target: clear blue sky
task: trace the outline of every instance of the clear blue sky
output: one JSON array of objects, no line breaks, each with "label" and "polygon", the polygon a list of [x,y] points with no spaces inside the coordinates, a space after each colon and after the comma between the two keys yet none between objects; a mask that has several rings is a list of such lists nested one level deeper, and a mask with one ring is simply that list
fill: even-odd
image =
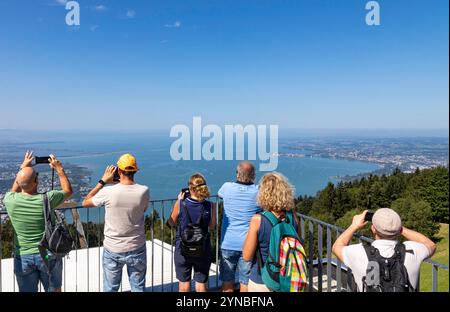
[{"label": "clear blue sky", "polygon": [[204,123],[227,124],[278,124],[284,128],[448,128],[449,98],[449,81],[448,0],[381,0],[381,26],[371,28],[365,24],[365,0],[247,0],[237,1],[196,0],[162,1],[79,0],[81,8],[81,25],[76,29],[65,24],[66,11],[60,0],[0,0],[0,128],[33,129],[37,128],[52,129],[98,128],[137,129],[169,128],[176,123],[191,123],[193,115],[202,116]]}]

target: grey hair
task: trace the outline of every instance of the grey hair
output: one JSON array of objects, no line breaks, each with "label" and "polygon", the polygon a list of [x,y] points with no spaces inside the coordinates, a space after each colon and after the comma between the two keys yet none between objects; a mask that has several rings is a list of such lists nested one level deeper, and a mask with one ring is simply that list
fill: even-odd
[{"label": "grey hair", "polygon": [[255,167],[252,163],[247,161],[243,161],[242,163],[241,161],[237,167],[237,173],[238,181],[245,183],[249,183],[254,182],[254,181],[256,177]]}]

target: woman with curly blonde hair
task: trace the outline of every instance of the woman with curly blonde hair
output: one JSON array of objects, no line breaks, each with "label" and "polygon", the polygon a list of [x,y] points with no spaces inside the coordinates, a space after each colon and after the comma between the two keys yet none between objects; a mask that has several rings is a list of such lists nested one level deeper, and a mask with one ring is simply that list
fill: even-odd
[{"label": "woman with curly blonde hair", "polygon": [[[197,173],[190,177],[188,184],[189,188],[189,192],[179,192],[178,199],[174,205],[169,222],[170,225],[178,224],[176,235],[174,259],[176,276],[179,281],[179,292],[190,292],[190,283],[192,275],[192,271],[194,271],[195,288],[197,292],[203,292],[207,290],[207,284],[212,257],[211,245],[208,227],[213,230],[215,223],[215,205],[206,199],[210,196],[210,193],[205,178],[201,174]],[[183,256],[181,248],[181,236],[183,232],[188,226],[191,221],[200,225],[204,238],[205,236],[203,255],[199,257]]]},{"label": "woman with curly blonde hair", "polygon": [[[269,252],[270,235],[272,226],[269,220],[259,214],[255,214],[252,218],[248,232],[243,247],[243,257],[245,261],[252,261],[252,266],[248,288],[249,292],[257,292],[270,291],[265,285],[261,277],[259,265],[256,260],[255,253],[260,252],[262,263],[266,262]],[[294,209],[294,190],[288,179],[281,174],[276,172],[266,174],[262,177],[259,183],[259,190],[257,198],[258,205],[263,209],[272,213],[276,218],[281,219],[287,218],[286,213]],[[294,229],[298,232],[298,221],[294,212]]]}]

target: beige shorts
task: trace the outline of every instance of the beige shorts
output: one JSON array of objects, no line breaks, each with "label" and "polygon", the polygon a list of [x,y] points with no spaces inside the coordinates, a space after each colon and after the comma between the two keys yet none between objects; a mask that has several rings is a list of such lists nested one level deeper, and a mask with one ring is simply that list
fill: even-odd
[{"label": "beige shorts", "polygon": [[256,283],[251,280],[249,280],[248,287],[248,292],[272,292],[264,285],[266,284],[260,284]]}]

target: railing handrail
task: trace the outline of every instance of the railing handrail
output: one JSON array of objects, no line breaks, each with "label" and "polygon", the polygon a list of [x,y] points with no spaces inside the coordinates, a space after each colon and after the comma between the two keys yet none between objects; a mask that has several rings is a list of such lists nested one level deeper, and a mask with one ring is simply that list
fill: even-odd
[{"label": "railing handrail", "polygon": [[[84,242],[85,246],[80,248],[76,247],[73,251],[74,257],[64,257],[63,262],[63,288],[66,292],[66,280],[70,280],[71,286],[75,286],[74,291],[78,292],[78,286],[83,284],[87,291],[94,289],[101,291],[101,250],[103,247],[102,226],[97,226],[93,228],[89,228],[90,218],[90,211],[93,210],[98,214],[92,216],[97,219],[93,223],[100,225],[104,223],[100,216],[104,206],[89,208],[79,206],[79,202],[73,201],[64,203],[58,210],[68,212],[75,208],[80,209],[80,215],[72,218],[77,219],[75,226],[76,230]],[[152,222],[149,224],[145,223],[146,243],[147,249],[151,252],[147,263],[150,275],[146,284],[146,289],[150,291],[165,291],[169,289],[173,291],[175,286],[174,281],[175,273],[173,260],[175,248],[175,237],[174,232],[175,228],[166,225],[166,222]],[[150,200],[147,212],[150,216],[155,213],[159,214],[159,220],[165,220],[165,215],[164,211],[168,208],[172,208],[177,199],[163,199],[161,200]],[[216,248],[215,259],[212,260],[207,287],[211,287],[217,289],[220,285],[218,276],[219,254],[218,248]],[[97,266],[93,266],[98,273],[98,279],[95,279],[97,274],[90,274],[92,266],[89,256],[93,254],[98,259]],[[71,280],[67,279],[66,274],[67,264],[71,262],[75,278]],[[2,282],[6,281],[2,275],[2,261],[0,261],[0,293],[3,289]],[[81,279],[84,278],[84,282],[78,279],[79,273],[78,266],[84,267]],[[84,233],[78,232],[78,226],[85,227],[84,218],[85,217],[88,227],[84,229]],[[219,198],[216,194],[209,197],[212,202],[219,203]],[[2,224],[0,222],[0,260],[2,260],[1,235]],[[12,287],[12,291],[16,291],[17,283],[13,277]],[[215,235],[215,246],[219,246],[219,236]],[[0,216],[7,215],[7,211],[0,209]],[[95,238],[91,246],[89,242],[93,232]],[[218,210],[216,210],[216,217],[215,230],[219,226],[217,222]],[[11,269],[7,272],[13,272],[11,265],[11,260],[6,265]],[[80,261],[78,257],[81,251],[84,260]],[[85,213],[85,216],[81,218],[81,212]],[[171,247],[165,248],[165,244],[169,244]],[[11,247],[14,251],[14,240]],[[121,282],[120,291],[123,290]],[[162,244],[157,244],[159,240]],[[11,276],[15,277],[14,272]],[[93,279],[93,285],[91,279]]]},{"label": "railing handrail", "polygon": [[[165,199],[149,200],[149,202],[150,204],[155,203],[170,202],[174,202],[178,200],[177,198],[175,198],[170,199]],[[71,207],[59,207],[54,209],[58,210],[62,210],[61,211],[72,209],[91,209],[83,206],[73,206]],[[5,214],[7,214],[7,211],[3,209],[0,209],[0,215]],[[207,198],[217,198],[220,196],[216,195],[211,195]],[[100,207],[94,207],[97,208],[102,208]]]}]

